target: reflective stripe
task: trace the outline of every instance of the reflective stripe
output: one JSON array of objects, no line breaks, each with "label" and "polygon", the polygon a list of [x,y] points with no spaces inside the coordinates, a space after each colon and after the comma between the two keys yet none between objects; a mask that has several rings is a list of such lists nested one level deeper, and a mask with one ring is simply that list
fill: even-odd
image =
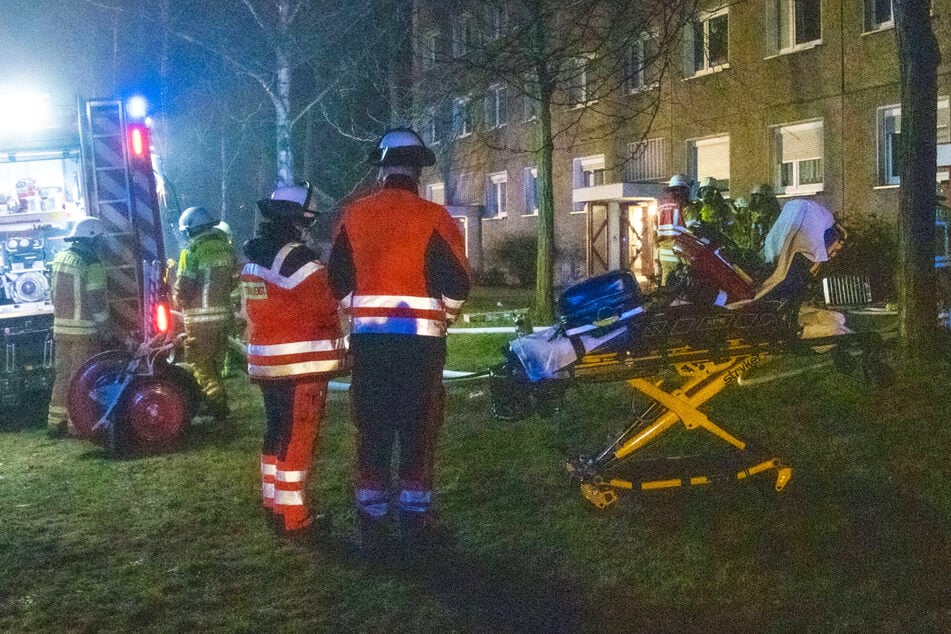
[{"label": "reflective stripe", "polygon": [[406,317],[353,317],[353,332],[362,334],[373,333],[405,334],[440,337],[445,336],[447,324],[445,320],[417,319]]},{"label": "reflective stripe", "polygon": [[287,277],[281,275],[276,271],[260,265],[252,263],[246,264],[243,270],[242,274],[261,278],[275,285],[284,289],[292,289],[299,285],[311,275],[319,271],[324,268],[320,263],[312,261],[305,264],[292,275]]},{"label": "reflective stripe", "polygon": [[277,465],[273,463],[261,462],[261,474],[264,476],[274,476],[277,472]]},{"label": "reflective stripe", "polygon": [[280,377],[314,373],[325,373],[337,371],[344,367],[344,363],[343,359],[332,359],[334,360],[315,361],[311,361],[279,365],[270,365],[248,364],[248,375],[254,377]]},{"label": "reflective stripe", "polygon": [[247,354],[250,356],[280,356],[313,352],[322,352],[342,350],[346,350],[347,341],[344,337],[332,340],[327,340],[309,341],[267,345],[261,344],[252,344],[247,346]]},{"label": "reflective stripe", "polygon": [[[590,331],[603,326],[599,326],[594,324],[586,324],[566,331],[565,335],[572,336]],[[645,311],[645,307],[641,306],[625,312],[618,316],[617,320],[611,323],[615,324],[632,317]],[[606,325],[613,325],[611,324],[603,324]]]},{"label": "reflective stripe", "polygon": [[308,471],[304,470],[292,471],[287,471],[278,469],[275,474],[275,479],[277,482],[294,483],[303,482],[307,476]]},{"label": "reflective stripe", "polygon": [[304,506],[304,492],[298,490],[292,491],[277,489],[276,488],[274,496],[275,504],[283,506]]},{"label": "reflective stripe", "polygon": [[386,491],[375,489],[357,489],[355,493],[355,502],[359,511],[374,518],[381,518],[387,514],[389,507]]},{"label": "reflective stripe", "polygon": [[683,226],[671,224],[665,224],[658,227],[657,233],[659,237],[675,237],[678,235],[685,233],[686,230]]},{"label": "reflective stripe", "polygon": [[428,297],[384,295],[359,295],[352,298],[352,308],[397,308],[404,307],[419,310],[429,310],[440,311],[444,310],[442,303],[439,299]]},{"label": "reflective stripe", "polygon": [[262,495],[265,500],[273,500],[275,497],[275,487],[274,483],[262,483]]},{"label": "reflective stripe", "polygon": [[429,510],[432,500],[432,492],[429,490],[404,490],[400,492],[398,503],[400,509],[406,511],[423,513]]}]

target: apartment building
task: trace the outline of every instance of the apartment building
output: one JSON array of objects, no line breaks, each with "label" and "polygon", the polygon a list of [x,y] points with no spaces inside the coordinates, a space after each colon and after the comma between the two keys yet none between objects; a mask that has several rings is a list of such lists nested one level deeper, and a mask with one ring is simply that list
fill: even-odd
[{"label": "apartment building", "polygon": [[[898,205],[898,166],[895,148],[901,125],[898,63],[890,0],[746,0],[734,3],[708,3],[679,33],[666,58],[651,62],[657,36],[648,30],[626,47],[618,63],[605,65],[622,75],[629,105],[618,99],[611,107],[641,112],[639,105],[649,100],[651,113],[632,116],[611,135],[590,133],[607,114],[599,107],[597,90],[587,76],[584,59],[566,87],[564,104],[552,108],[553,119],[574,118],[576,131],[555,145],[553,176],[556,243],[556,284],[563,284],[616,267],[631,268],[643,281],[654,271],[652,230],[655,199],[672,173],[683,172],[695,180],[711,175],[729,197],[746,196],[756,184],[769,183],[782,198],[811,197],[828,206],[841,221],[854,224],[870,213],[894,219]],[[425,196],[446,204],[464,227],[470,258],[477,272],[492,270],[495,251],[508,236],[535,232],[537,168],[532,154],[514,149],[529,147],[537,121],[536,103],[504,81],[487,79],[470,92],[447,95],[425,82],[444,54],[461,55],[471,43],[512,33],[511,17],[502,6],[492,9],[487,22],[478,2],[470,12],[444,9],[442,3],[417,0],[414,24],[418,124],[439,156],[437,167],[424,173]],[[939,68],[938,143],[951,143],[951,69],[946,58]],[[951,40],[951,1],[935,0],[932,22],[942,51]]]}]

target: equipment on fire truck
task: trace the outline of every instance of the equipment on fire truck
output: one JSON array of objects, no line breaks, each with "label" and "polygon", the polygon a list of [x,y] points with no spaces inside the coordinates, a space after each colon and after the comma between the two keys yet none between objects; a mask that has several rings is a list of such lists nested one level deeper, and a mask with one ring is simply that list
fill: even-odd
[{"label": "equipment on fire truck", "polygon": [[[792,468],[775,454],[742,440],[714,422],[698,409],[753,368],[782,355],[813,355],[828,351],[835,361],[849,361],[860,354],[868,377],[885,380],[888,373],[881,360],[881,341],[878,333],[849,333],[834,318],[825,334],[818,337],[800,318],[803,286],[785,298],[769,292],[783,287],[782,280],[769,278],[755,300],[740,301],[728,307],[686,302],[681,292],[643,297],[629,272],[613,272],[564,290],[559,302],[560,326],[510,341],[506,362],[492,369],[493,410],[498,419],[517,420],[538,411],[553,411],[567,389],[577,383],[623,381],[652,402],[600,452],[569,461],[567,471],[579,482],[583,496],[600,509],[617,501],[619,494],[746,482],[755,474],[773,473],[775,490],[782,491],[792,476]],[[788,265],[797,255],[817,264],[836,252],[840,242],[830,213],[809,205],[791,205],[788,219],[775,225],[786,234],[774,236],[774,243],[784,246],[777,258],[777,278],[797,269]],[[731,447],[733,456],[701,467],[682,457],[643,458],[646,448],[681,422],[687,430],[703,429]]]},{"label": "equipment on fire truck", "polygon": [[146,281],[143,300],[150,318],[142,329],[149,334],[133,353],[127,350],[109,350],[92,357],[74,375],[68,394],[68,411],[77,436],[104,446],[112,454],[159,451],[173,447],[183,436],[201,401],[201,392],[190,372],[173,363],[173,352],[178,342],[170,328],[171,318],[160,262],[143,263],[143,277]]}]

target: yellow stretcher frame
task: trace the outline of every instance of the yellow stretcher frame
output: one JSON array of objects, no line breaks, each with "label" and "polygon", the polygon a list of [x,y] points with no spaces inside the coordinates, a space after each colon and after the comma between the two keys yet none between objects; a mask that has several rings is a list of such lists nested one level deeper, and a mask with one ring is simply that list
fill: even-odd
[{"label": "yellow stretcher frame", "polygon": [[[771,356],[767,350],[735,340],[729,342],[719,359],[674,361],[678,357],[686,358],[698,356],[698,350],[687,347],[664,353],[680,378],[679,385],[672,389],[663,389],[663,381],[652,382],[644,377],[628,378],[626,383],[662,408],[662,412],[648,424],[638,429],[630,436],[611,445],[598,457],[613,465],[641,451],[660,436],[680,423],[688,430],[703,430],[726,443],[744,456],[748,453],[748,444],[713,421],[698,409],[752,368],[766,361]],[[695,487],[707,487],[724,480],[723,476],[699,473],[688,476],[635,481],[601,475],[597,464],[586,468],[570,463],[567,470],[581,478],[581,495],[600,510],[617,501],[620,493],[643,492]],[[736,471],[729,479],[733,482],[747,481],[754,475],[775,472],[774,489],[778,492],[783,490],[792,478],[793,469],[779,457],[750,457],[749,465]],[[577,377],[592,373],[597,374],[617,363],[617,357],[592,355],[581,359],[574,370]]]}]

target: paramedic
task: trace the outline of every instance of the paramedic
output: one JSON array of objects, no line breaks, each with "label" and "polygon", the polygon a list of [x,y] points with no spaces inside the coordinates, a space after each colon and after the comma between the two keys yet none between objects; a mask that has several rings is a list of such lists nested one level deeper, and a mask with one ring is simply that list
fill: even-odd
[{"label": "paramedic", "polygon": [[674,174],[671,178],[665,191],[658,202],[657,212],[658,216],[657,243],[658,255],[660,263],[660,286],[667,284],[669,275],[679,265],[680,261],[673,248],[675,238],[686,230],[685,210],[690,201],[689,196],[690,185],[685,176],[681,174]]},{"label": "paramedic", "polygon": [[435,164],[435,156],[414,130],[399,127],[386,132],[370,157],[380,169],[376,191],[349,204],[344,210],[333,241],[329,263],[331,287],[351,317],[351,351],[352,357],[351,410],[357,430],[357,456],[355,499],[365,555],[373,558],[385,554],[385,521],[390,509],[390,465],[394,444],[399,446],[397,494],[395,500],[403,549],[410,558],[429,549],[433,536],[433,466],[435,446],[444,418],[444,389],[441,381],[446,352],[446,327],[456,319],[469,292],[470,278],[461,233],[445,208],[417,196],[421,169]]}]

